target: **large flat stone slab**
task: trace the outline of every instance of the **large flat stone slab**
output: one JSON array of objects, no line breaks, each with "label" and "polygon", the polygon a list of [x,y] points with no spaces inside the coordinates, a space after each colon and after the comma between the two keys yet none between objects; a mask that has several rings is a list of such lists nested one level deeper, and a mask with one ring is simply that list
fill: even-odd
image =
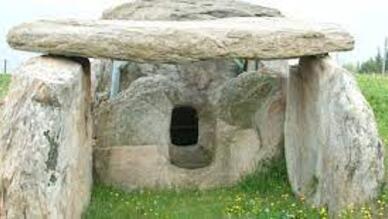
[{"label": "large flat stone slab", "polygon": [[23,24],[12,29],[8,35],[8,43],[13,48],[21,50],[62,55],[73,56],[154,62],[171,62],[194,61],[215,58],[235,58],[280,59],[293,58],[302,56],[323,54],[331,52],[352,50],[354,46],[353,37],[339,26],[332,24],[316,24],[297,21],[279,17],[260,17],[256,18],[229,18],[205,21],[129,21],[107,20],[44,20]]}]

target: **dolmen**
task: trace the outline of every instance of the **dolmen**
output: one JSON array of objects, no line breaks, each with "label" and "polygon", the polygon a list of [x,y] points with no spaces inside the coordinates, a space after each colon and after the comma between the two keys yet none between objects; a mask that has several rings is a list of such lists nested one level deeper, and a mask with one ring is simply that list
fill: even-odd
[{"label": "dolmen", "polygon": [[[310,205],[327,207],[334,213],[350,205],[362,204],[377,197],[383,180],[383,145],[379,138],[374,114],[358,87],[353,74],[335,64],[328,53],[353,50],[354,38],[338,25],[307,22],[284,17],[278,10],[236,1],[143,0],[124,4],[104,12],[101,20],[41,20],[22,24],[10,30],[7,39],[11,48],[43,54],[24,62],[14,73],[9,93],[0,111],[0,218],[80,218],[89,203],[92,183],[96,181],[126,190],[146,188],[210,188],[235,184],[248,175],[285,160],[290,184],[295,195],[305,197]],[[299,65],[289,67],[289,59],[299,59]]]}]

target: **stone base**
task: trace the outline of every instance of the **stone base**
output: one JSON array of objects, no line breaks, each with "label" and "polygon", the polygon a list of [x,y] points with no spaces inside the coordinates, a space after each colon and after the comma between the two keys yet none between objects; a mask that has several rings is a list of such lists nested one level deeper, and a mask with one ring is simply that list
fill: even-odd
[{"label": "stone base", "polygon": [[218,147],[214,155],[213,161],[207,167],[196,169],[192,169],[180,168],[171,163],[168,152],[169,145],[158,145],[120,146],[100,148],[94,150],[95,169],[99,180],[106,184],[113,185],[128,190],[142,188],[173,188],[177,187],[190,188],[209,188],[234,184],[244,176],[257,170],[257,164],[261,161],[268,157],[273,157],[277,150],[269,151],[261,151],[260,142],[254,130],[236,130],[230,126],[224,125],[221,131],[230,134],[230,139],[222,139],[223,147]]}]

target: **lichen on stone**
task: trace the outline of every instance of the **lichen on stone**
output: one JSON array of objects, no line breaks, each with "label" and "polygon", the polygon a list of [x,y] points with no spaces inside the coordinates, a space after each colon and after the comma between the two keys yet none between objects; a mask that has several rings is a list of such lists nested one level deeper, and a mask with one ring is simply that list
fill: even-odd
[{"label": "lichen on stone", "polygon": [[49,143],[49,149],[47,161],[45,162],[46,164],[46,169],[49,170],[54,171],[56,168],[58,160],[58,151],[59,145],[58,140],[58,136],[54,137],[50,136],[50,131],[48,130],[43,133]]}]

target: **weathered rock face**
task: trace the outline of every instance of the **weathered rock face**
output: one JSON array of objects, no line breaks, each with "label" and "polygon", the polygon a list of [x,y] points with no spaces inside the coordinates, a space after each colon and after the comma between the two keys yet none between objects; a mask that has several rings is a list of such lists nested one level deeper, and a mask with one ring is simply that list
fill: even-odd
[{"label": "weathered rock face", "polygon": [[302,58],[298,69],[290,74],[289,85],[287,93],[288,99],[286,114],[285,135],[285,148],[289,177],[293,189],[297,194],[306,196],[309,201],[317,205],[327,205],[331,211],[336,211],[352,203],[354,204],[361,203],[377,196],[379,188],[383,175],[383,146],[379,140],[373,113],[360,91],[353,76],[345,70],[334,66],[328,58]]},{"label": "weathered rock face", "polygon": [[[230,60],[222,60],[171,65],[161,64],[155,65],[130,62],[120,68],[123,80],[120,94],[114,98],[101,104],[95,111],[96,146],[95,151],[95,169],[100,179],[106,183],[129,189],[143,187],[167,187],[171,186],[188,187],[192,186],[202,188],[232,184],[247,174],[251,173],[268,161],[279,158],[283,149],[283,133],[285,102],[282,73],[275,75],[267,75],[265,70],[258,72],[246,72],[237,76],[235,72],[235,63]],[[173,144],[171,138],[171,127],[174,107],[190,106],[198,113],[198,142],[188,147],[183,147]],[[235,116],[242,112],[245,116]],[[127,73],[134,77],[126,77]]]},{"label": "weathered rock face", "polygon": [[91,90],[93,101],[96,104],[100,103],[100,102],[105,100],[108,99],[110,91],[111,83],[112,61],[103,59],[101,60],[97,59],[93,59],[89,62],[91,62]]},{"label": "weathered rock face", "polygon": [[247,72],[234,79],[231,79],[223,88],[220,92],[221,93],[218,108],[220,117],[224,120],[233,125],[249,128],[254,124],[253,116],[268,97],[273,95],[277,92],[281,90],[281,83],[279,83],[278,78],[269,76],[255,72]]},{"label": "weathered rock face", "polygon": [[87,21],[77,20],[43,20],[20,25],[12,29],[8,35],[8,43],[14,49],[62,55],[96,58],[105,58],[146,62],[152,62],[175,63],[189,61],[197,61],[211,59],[243,58],[254,59],[282,59],[311,55],[325,54],[330,52],[352,50],[354,46],[354,40],[352,36],[339,26],[331,24],[320,24],[283,18],[259,17],[255,18],[227,18],[205,21],[128,21],[106,20],[91,20]]},{"label": "weathered rock face", "polygon": [[89,64],[87,60],[74,61],[69,59],[54,57],[37,57],[28,61],[16,71],[1,115],[0,132],[0,193],[1,197],[0,208],[2,218],[12,219],[29,218],[80,218],[83,211],[89,202],[92,179],[91,117],[90,112],[90,89]]},{"label": "weathered rock face", "polygon": [[170,0],[167,2],[164,0],[142,1],[138,0],[132,2],[123,4],[114,8],[104,11],[103,15],[103,19],[122,20],[170,20],[174,21],[195,20],[207,20],[230,17],[277,17],[282,16],[278,10],[260,6],[241,1],[229,0],[198,0],[194,1],[180,0]]}]

